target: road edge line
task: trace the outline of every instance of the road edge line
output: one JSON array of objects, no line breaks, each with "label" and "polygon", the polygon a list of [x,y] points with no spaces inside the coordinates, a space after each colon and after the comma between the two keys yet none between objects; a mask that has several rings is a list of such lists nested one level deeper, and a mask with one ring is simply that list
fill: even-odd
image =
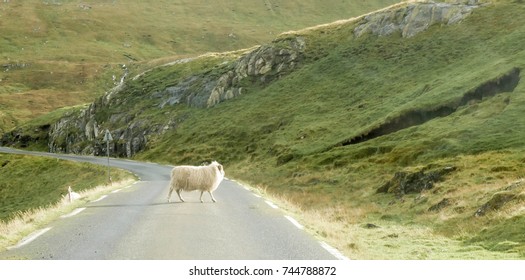
[{"label": "road edge line", "polygon": [[278,209],[279,207],[275,205],[275,204],[268,200],[265,200],[266,204],[268,204],[271,208]]},{"label": "road edge line", "polygon": [[20,242],[13,246],[7,247],[7,250],[17,249],[30,243],[48,231],[52,229],[52,227],[48,227],[34,232],[30,234],[21,240]]},{"label": "road edge line", "polygon": [[71,213],[67,214],[61,216],[61,218],[68,218],[76,215],[85,210],[87,208],[78,208],[74,210]]},{"label": "road edge line", "polygon": [[319,242],[321,246],[322,247],[335,257],[340,260],[348,260],[350,259],[345,256],[338,250],[329,245],[325,242],[323,241],[319,241]]}]

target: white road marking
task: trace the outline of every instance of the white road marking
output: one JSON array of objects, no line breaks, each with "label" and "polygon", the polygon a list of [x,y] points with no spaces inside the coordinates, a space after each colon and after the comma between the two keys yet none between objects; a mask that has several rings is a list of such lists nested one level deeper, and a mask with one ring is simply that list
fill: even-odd
[{"label": "white road marking", "polygon": [[21,240],[18,244],[13,246],[7,247],[8,250],[15,249],[23,246],[28,244],[51,229],[51,227],[50,227],[34,232]]},{"label": "white road marking", "polygon": [[253,193],[254,196],[258,198],[261,198],[261,196],[257,194]]},{"label": "white road marking", "polygon": [[68,218],[76,215],[85,210],[87,208],[78,208],[76,209],[70,213],[65,215],[62,215],[61,218]]},{"label": "white road marking", "polygon": [[275,209],[278,209],[278,206],[277,206],[271,202],[267,200],[264,201],[271,207]]},{"label": "white road marking", "polygon": [[349,258],[348,258],[342,254],[336,249],[332,247],[326,243],[322,241],[320,241],[321,246],[331,254],[337,258],[337,259],[342,260],[349,260]]},{"label": "white road marking", "polygon": [[123,189],[118,189],[111,192],[112,193],[116,193],[122,190]]},{"label": "white road marking", "polygon": [[104,195],[99,198],[91,202],[98,202],[106,198],[107,196],[108,198],[108,195]]},{"label": "white road marking", "polygon": [[302,230],[303,228],[304,230],[304,226],[303,226],[298,222],[294,219],[292,217],[288,216],[285,215],[284,217],[290,221],[293,225]]}]

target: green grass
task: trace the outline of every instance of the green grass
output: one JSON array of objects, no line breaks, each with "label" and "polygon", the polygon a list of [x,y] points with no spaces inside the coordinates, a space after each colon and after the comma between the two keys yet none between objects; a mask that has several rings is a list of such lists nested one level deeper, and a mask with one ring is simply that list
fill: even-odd
[{"label": "green grass", "polygon": [[[50,158],[44,157],[24,156],[18,155],[0,154],[0,176],[2,179],[0,182],[0,221],[7,222],[11,219],[27,211],[40,208],[45,208],[58,202],[66,195],[68,186],[72,186],[75,192],[79,192],[102,185],[107,184],[107,169],[103,167],[85,163],[78,163]],[[124,179],[131,178],[130,174],[121,170],[113,169],[112,176],[114,181],[119,181]]]},{"label": "green grass", "polygon": [[[311,30],[283,35],[305,37],[307,63],[298,70],[262,89],[257,86],[248,87],[248,94],[206,110],[179,107],[175,112],[185,112],[186,118],[175,131],[159,137],[139,158],[174,163],[197,163],[213,159],[223,162],[229,175],[259,187],[298,206],[297,215],[301,216],[310,211],[322,211],[327,219],[343,225],[339,235],[313,231],[333,243],[350,257],[367,258],[427,258],[506,259],[523,258],[523,240],[519,237],[520,227],[511,227],[523,216],[521,200],[514,200],[493,214],[483,217],[474,217],[475,211],[495,193],[524,176],[524,127],[525,89],[522,82],[510,93],[503,93],[464,105],[448,116],[436,118],[423,124],[354,145],[340,146],[346,140],[360,135],[411,110],[431,109],[458,103],[462,96],[487,81],[500,77],[515,67],[524,69],[525,53],[518,47],[524,44],[525,24],[520,16],[525,10],[525,5],[502,0],[495,5],[479,9],[459,25],[436,26],[412,38],[366,36],[358,39],[351,36],[354,25],[350,23]],[[428,192],[399,199],[390,194],[376,194],[375,190],[398,171],[413,171],[432,166],[457,166],[459,170]],[[389,229],[402,227],[405,233],[419,227],[423,232],[414,243],[410,234],[393,239],[392,247],[376,242],[377,236],[366,236],[366,230],[360,230],[363,240],[353,241],[352,229],[366,222],[380,223],[385,215],[394,219],[385,226]],[[452,200],[452,205],[437,213],[427,210],[446,197]],[[340,208],[354,216],[350,220],[340,219],[338,213],[322,210]],[[508,228],[508,235],[500,234]],[[312,228],[320,227],[312,222]]]},{"label": "green grass", "polygon": [[[299,69],[268,85],[245,83],[246,94],[208,109],[189,108],[184,105],[168,106],[160,110],[151,95],[194,74],[217,74],[237,53],[201,57],[188,63],[156,68],[130,83],[111,107],[101,109],[96,117],[98,122],[112,129],[126,128],[129,123],[110,123],[106,121],[114,113],[126,113],[152,125],[164,125],[173,119],[177,128],[149,139],[147,150],[135,158],[174,164],[199,164],[203,161],[216,160],[224,164],[228,177],[239,179],[272,197],[287,211],[298,218],[312,233],[336,247],[350,258],[371,259],[524,259],[523,220],[523,187],[511,190],[516,198],[484,216],[476,217],[475,212],[496,195],[525,176],[525,118],[525,88],[522,82],[512,91],[469,102],[447,116],[438,117],[421,124],[353,145],[342,145],[413,110],[430,110],[458,103],[468,92],[517,68],[524,69],[525,53],[521,47],[525,42],[525,5],[515,1],[498,1],[494,4],[478,9],[460,24],[437,26],[406,40],[397,34],[380,38],[370,35],[353,38],[354,21],[283,34],[278,38],[302,36],[306,43],[305,60]],[[452,165],[457,169],[429,190],[400,197],[390,194],[379,194],[375,191],[400,171],[411,172]],[[447,198],[451,204],[437,212],[427,210]],[[380,227],[374,230],[363,226],[370,223]],[[138,67],[136,73],[146,69]],[[148,65],[159,65],[160,61]]]},{"label": "green grass", "polygon": [[523,259],[525,256],[525,238],[523,234],[525,229],[524,226],[525,217],[523,215],[505,219],[493,226],[484,229],[472,238],[466,241],[467,244],[479,244],[490,251],[503,252],[517,252]]},{"label": "green grass", "polygon": [[56,122],[65,115],[75,112],[86,107],[86,105],[77,105],[79,106],[64,107],[55,110],[49,113],[39,116],[21,124],[17,128],[6,134],[7,135],[22,135],[23,140],[20,138],[18,146],[25,149],[39,151],[48,151],[48,134],[52,124]]},{"label": "green grass", "polygon": [[[49,1],[29,0],[0,3],[0,16],[2,20],[2,36],[0,40],[0,60],[3,67],[0,76],[0,134],[24,122],[59,108],[86,103],[113,87],[113,74],[118,80],[122,75],[121,64],[125,64],[133,71],[140,71],[144,66],[185,57],[197,56],[204,53],[231,51],[250,47],[270,40],[280,33],[362,14],[393,3],[398,0],[352,1],[331,0],[322,2],[310,0],[306,1],[171,1],[104,1],[98,0],[85,2],[71,1]],[[20,18],[25,18],[21,25]]]}]

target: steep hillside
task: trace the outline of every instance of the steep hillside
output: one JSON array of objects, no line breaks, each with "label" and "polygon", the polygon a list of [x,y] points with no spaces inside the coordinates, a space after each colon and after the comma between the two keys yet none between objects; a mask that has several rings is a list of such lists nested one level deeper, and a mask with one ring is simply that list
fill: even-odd
[{"label": "steep hillside", "polygon": [[0,27],[2,31],[0,38],[0,133],[29,120],[58,108],[86,103],[101,95],[120,79],[124,71],[120,65],[124,64],[132,71],[145,65],[154,65],[170,57],[180,58],[210,52],[235,50],[253,46],[272,39],[275,34],[357,15],[397,2],[396,0],[354,1],[327,0],[322,2],[309,0],[225,1],[119,1],[95,0],[81,1],[63,0],[26,0],[22,1],[0,1]]},{"label": "steep hillside", "polygon": [[[525,196],[524,170],[525,90],[521,75],[525,62],[525,53],[522,48],[525,42],[525,5],[519,1],[500,1],[481,6],[477,1],[446,1],[455,3],[406,3],[354,19],[279,35],[273,42],[248,50],[195,57],[154,68],[140,75],[131,75],[125,83],[86,107],[68,112],[64,118],[49,127],[49,149],[56,152],[104,153],[103,131],[109,129],[116,140],[112,145],[112,154],[164,162],[197,164],[212,159],[225,164],[227,176],[244,181],[271,196],[299,218],[308,228],[352,258],[378,259],[506,259],[525,258],[524,222]],[[4,141],[10,141],[17,135],[7,135]],[[26,135],[28,145],[35,135]]]}]

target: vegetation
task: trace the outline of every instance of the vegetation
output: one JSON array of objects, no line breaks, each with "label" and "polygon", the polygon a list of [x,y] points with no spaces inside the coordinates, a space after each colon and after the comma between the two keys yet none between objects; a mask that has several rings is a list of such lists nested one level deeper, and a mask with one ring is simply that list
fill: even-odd
[{"label": "vegetation", "polygon": [[[23,1],[3,1],[0,5],[0,16],[2,20],[2,36],[0,40],[0,58],[2,69],[0,76],[0,133],[7,131],[29,120],[59,108],[87,103],[111,88],[123,74],[122,63],[136,71],[179,58],[194,56],[209,52],[237,50],[265,42],[282,32],[358,15],[398,1],[396,0],[378,0],[362,2],[331,0],[322,2],[310,0],[304,1],[262,1],[255,3],[251,1],[149,1],[115,1],[27,0]],[[19,24],[22,17],[25,24]]]},{"label": "vegetation", "polygon": [[[100,121],[110,116],[109,110],[125,111],[158,125],[168,117],[177,121],[176,128],[149,140],[148,149],[135,158],[174,164],[185,163],[197,164],[206,160],[217,160],[225,165],[227,176],[241,180],[274,199],[284,208],[296,215],[308,229],[352,258],[369,259],[525,259],[525,242],[523,238],[525,143],[525,111],[525,88],[519,77],[525,63],[525,52],[521,47],[525,42],[525,5],[518,1],[502,0],[476,10],[458,25],[436,25],[412,38],[402,38],[398,33],[384,38],[371,35],[355,38],[352,33],[357,23],[348,21],[282,34],[278,38],[301,36],[306,41],[305,59],[299,69],[267,85],[246,82],[246,94],[208,109],[191,108],[180,104],[159,109],[147,95],[182,80],[191,73],[212,73],[237,54],[231,53],[220,56],[203,56],[191,62],[156,68],[130,83],[122,94],[125,106],[101,111]],[[377,193],[385,183],[399,179],[398,171],[410,174],[427,174],[449,168],[453,169],[439,180],[429,181],[419,191]],[[422,120],[413,125],[410,117]]]},{"label": "vegetation", "polygon": [[[69,161],[43,157],[28,156],[5,154],[0,154],[0,193],[0,222],[6,222],[32,209],[45,208],[62,200],[62,197],[67,194],[68,186],[72,186],[76,192],[80,192],[92,188],[103,185],[107,183],[107,168],[87,163],[77,163]],[[132,178],[132,175],[127,172],[117,169],[111,169],[112,178],[115,182]],[[27,179],[29,174],[32,179]]]},{"label": "vegetation", "polygon": [[[263,88],[253,85],[246,95],[205,110],[180,107],[172,114],[184,114],[185,118],[176,131],[157,138],[139,158],[174,163],[196,163],[206,160],[215,159],[225,163],[227,173],[290,204],[289,208],[303,216],[302,222],[352,258],[416,259],[425,258],[509,259],[525,257],[519,222],[523,215],[524,188],[519,184],[512,192],[512,198],[499,208],[477,217],[476,212],[495,195],[524,178],[524,123],[521,119],[525,102],[523,82],[514,88],[461,103],[483,86],[498,81],[516,69],[524,69],[525,53],[518,47],[524,44],[523,4],[509,1],[500,2],[477,10],[459,25],[433,26],[427,31],[409,39],[398,36],[353,38],[352,33],[355,24],[350,22],[281,35],[305,37],[307,62],[301,69]],[[434,183],[432,188],[399,196],[393,193],[379,194],[375,192],[399,171],[414,172],[450,167],[456,168],[442,181]],[[448,114],[433,116],[421,124],[394,131],[383,136],[356,143],[350,141],[379,127],[392,125],[412,112],[431,113],[442,107],[453,108]],[[442,208],[437,211],[428,210],[444,200]],[[308,215],[323,215],[316,220]],[[379,226],[368,229],[367,224]]]}]

